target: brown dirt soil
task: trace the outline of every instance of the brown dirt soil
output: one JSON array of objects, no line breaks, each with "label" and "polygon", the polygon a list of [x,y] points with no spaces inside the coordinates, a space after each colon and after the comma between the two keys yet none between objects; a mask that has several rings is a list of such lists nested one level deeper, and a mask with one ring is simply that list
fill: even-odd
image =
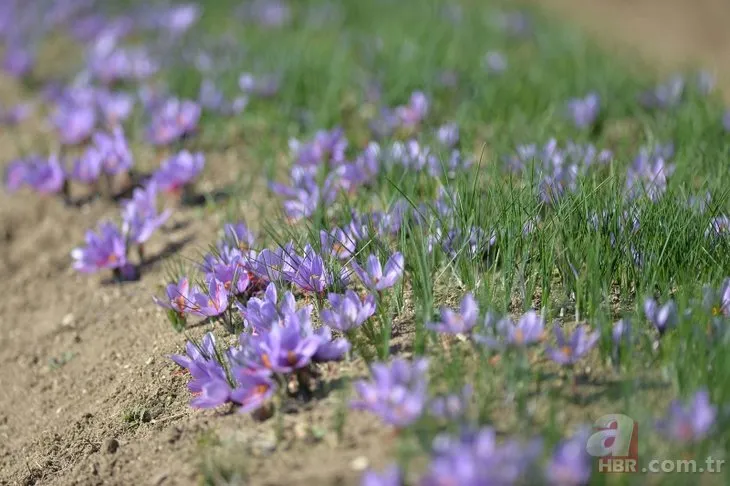
[{"label": "brown dirt soil", "polygon": [[556,11],[560,16],[578,24],[588,31],[596,35],[598,39],[628,53],[640,53],[643,58],[663,71],[685,67],[701,67],[716,75],[726,101],[730,101],[730,5],[727,0],[530,0],[548,9]]}]

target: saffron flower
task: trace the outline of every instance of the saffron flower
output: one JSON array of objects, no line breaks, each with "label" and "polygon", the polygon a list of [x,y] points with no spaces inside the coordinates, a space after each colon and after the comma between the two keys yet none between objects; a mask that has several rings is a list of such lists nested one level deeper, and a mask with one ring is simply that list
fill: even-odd
[{"label": "saffron flower", "polygon": [[618,364],[620,359],[621,348],[624,344],[628,345],[631,341],[631,322],[627,319],[621,319],[614,324],[612,328],[612,341],[613,345],[612,354],[612,358],[615,364]]},{"label": "saffron flower", "polygon": [[114,175],[126,172],[132,167],[133,161],[123,130],[120,126],[115,126],[110,134],[99,132],[95,133],[93,137],[94,148],[96,149],[101,160],[103,171],[107,174]]},{"label": "saffron flower", "polygon": [[458,144],[459,140],[459,128],[457,123],[453,122],[442,125],[439,127],[436,133],[436,137],[440,144],[447,148],[452,148]]},{"label": "saffron flower", "polygon": [[200,117],[201,111],[200,105],[190,100],[179,100],[175,98],[171,98],[164,102],[153,114],[148,130],[147,135],[150,142],[156,145],[167,145],[193,133],[196,129]]},{"label": "saffron flower", "polygon": [[454,393],[446,395],[434,397],[431,401],[429,406],[429,410],[432,416],[443,419],[450,420],[462,419],[467,411],[468,403],[471,399],[473,392],[473,388],[467,384],[462,389],[459,393]]},{"label": "saffron flower", "polygon": [[381,291],[391,287],[402,277],[404,269],[404,260],[403,256],[399,251],[390,256],[383,269],[377,256],[371,254],[368,258],[366,268],[364,269],[354,261],[351,264],[354,271],[365,286],[372,291]]},{"label": "saffron flower", "polygon": [[135,99],[131,94],[120,92],[112,92],[101,90],[97,94],[97,104],[104,120],[107,126],[112,127],[118,125],[128,119],[132,112],[135,103]]},{"label": "saffron flower", "polygon": [[703,307],[714,317],[730,317],[730,277],[724,280],[719,289],[716,290],[711,287],[707,286],[703,289]]},{"label": "saffron flower", "polygon": [[589,93],[586,97],[573,99],[568,102],[567,107],[568,114],[578,129],[592,126],[598,117],[600,109],[600,97],[595,93]]},{"label": "saffron flower", "polygon": [[176,355],[169,356],[173,361],[190,372],[192,378],[188,385],[188,389],[192,392],[198,394],[191,402],[191,406],[198,408],[215,408],[228,402],[231,396],[231,387],[227,379],[225,365],[218,361],[218,354],[215,348],[215,340],[212,333],[206,333],[200,346],[194,343],[188,342],[186,346],[186,356]]},{"label": "saffron flower", "polygon": [[269,75],[256,77],[250,73],[243,73],[239,78],[238,83],[239,87],[245,94],[265,98],[274,96],[279,90],[280,83],[278,77],[273,75]]},{"label": "saffron flower", "polygon": [[645,298],[643,306],[644,313],[648,321],[654,325],[660,335],[663,335],[666,331],[675,327],[678,323],[679,318],[676,304],[671,299],[663,305],[661,305],[655,300],[651,298]]},{"label": "saffron flower", "polygon": [[395,114],[402,126],[409,128],[413,127],[421,123],[426,116],[429,109],[429,101],[426,95],[422,92],[416,90],[411,96],[407,105],[398,106],[395,110]]},{"label": "saffron flower", "polygon": [[70,175],[72,179],[85,184],[93,184],[99,179],[102,169],[102,161],[98,151],[93,147],[91,147],[86,150],[82,156],[75,160],[72,170]]},{"label": "saffron flower", "polygon": [[317,166],[323,163],[327,163],[332,166],[336,166],[342,164],[345,160],[345,151],[348,145],[348,141],[344,135],[344,131],[340,128],[335,128],[329,131],[321,130],[316,133],[312,140],[306,143],[302,143],[295,139],[289,141],[290,149],[294,155],[297,164],[304,166]]},{"label": "saffron flower", "polygon": [[329,232],[320,229],[320,241],[323,253],[328,254],[340,260],[348,260],[354,257],[356,246],[355,239],[346,232],[340,228],[335,228]]},{"label": "saffron flower", "polygon": [[55,112],[52,117],[52,122],[58,132],[59,137],[62,143],[66,145],[76,145],[88,139],[91,135],[96,125],[96,111],[94,106],[90,103],[82,103],[65,101],[58,105]]},{"label": "saffron flower", "polygon": [[[341,360],[350,350],[351,346],[348,340],[344,338],[333,339],[331,329],[327,326],[323,326],[312,333],[319,341],[319,345],[317,350],[313,356],[313,361],[319,363]],[[306,332],[311,333],[311,325],[308,325]]]},{"label": "saffron flower", "polygon": [[303,290],[318,293],[322,293],[332,285],[332,279],[326,268],[322,257],[315,252],[311,246],[307,245],[305,248],[303,257],[295,254],[290,254],[292,270],[286,271],[284,277]]},{"label": "saffron flower", "polygon": [[598,340],[600,335],[598,331],[591,332],[587,332],[585,326],[579,326],[571,336],[567,337],[558,323],[554,327],[554,331],[557,341],[557,348],[549,347],[546,350],[549,357],[558,364],[565,365],[572,365],[576,363],[594,347]]},{"label": "saffron flower", "polygon": [[228,309],[229,299],[227,290],[224,283],[214,277],[207,279],[205,291],[199,291],[191,295],[192,299],[192,303],[190,306],[190,313],[197,316],[204,317],[214,317],[222,314]]},{"label": "saffron flower", "polygon": [[490,74],[494,74],[496,75],[504,73],[507,70],[508,64],[507,60],[504,54],[498,51],[490,51],[485,54],[483,61],[483,65],[485,70]]},{"label": "saffron flower", "polygon": [[730,236],[730,218],[726,215],[720,215],[713,218],[710,222],[709,228],[706,230],[705,235],[707,237],[717,237]]},{"label": "saffron flower", "polygon": [[[494,349],[503,349],[507,347],[522,348],[542,341],[545,337],[544,319],[532,309],[521,316],[515,324],[511,318],[505,317],[497,321],[494,325],[494,329],[496,336],[486,335],[476,335],[474,340]],[[486,323],[488,327],[490,319],[489,315]]]},{"label": "saffron flower", "polygon": [[214,278],[219,281],[223,282],[225,289],[233,295],[243,294],[248,288],[250,284],[250,280],[248,274],[244,269],[241,263],[242,257],[236,255],[230,263],[220,263],[213,266],[213,271],[208,274],[208,278]]},{"label": "saffron flower", "polygon": [[98,234],[90,230],[86,232],[85,247],[79,247],[72,250],[71,255],[74,260],[73,267],[77,270],[84,273],[92,273],[104,269],[119,269],[127,263],[126,256],[127,252],[125,240],[122,233],[114,223],[108,222],[102,222],[98,228]]},{"label": "saffron flower", "polygon": [[6,48],[5,56],[2,65],[4,71],[15,78],[22,78],[28,75],[33,69],[35,62],[35,53],[27,48],[11,45]]},{"label": "saffron flower", "polygon": [[557,445],[546,467],[545,474],[549,485],[556,486],[582,486],[588,484],[592,473],[592,457],[586,452],[586,447],[590,434],[590,429],[586,428],[582,428],[574,434],[568,439],[563,441]]},{"label": "saffron flower", "polygon": [[255,240],[255,235],[247,226],[244,222],[239,222],[237,223],[228,223],[224,225],[224,243],[241,251],[248,251],[254,246]]},{"label": "saffron flower", "polygon": [[278,302],[278,297],[275,283],[269,283],[265,290],[263,298],[256,297],[252,297],[243,305],[237,303],[237,307],[245,322],[248,328],[252,329],[253,333],[259,333],[268,332],[272,327],[281,325],[285,316],[296,312],[296,304],[294,296],[291,292],[286,292],[283,297],[281,302]]},{"label": "saffron flower", "polygon": [[383,363],[376,363],[372,365],[373,382],[361,380],[355,383],[354,387],[359,399],[352,402],[351,407],[358,410],[366,410],[378,416],[388,424],[401,428],[409,425],[417,420],[423,413],[427,399],[427,380],[428,360],[422,358],[409,362],[401,358],[395,358],[390,365]]},{"label": "saffron flower", "polygon": [[372,470],[367,470],[362,476],[360,484],[362,486],[402,486],[402,473],[399,467],[395,463],[384,470],[382,473],[378,473]]},{"label": "saffron flower", "polygon": [[628,169],[626,186],[629,197],[632,198],[645,194],[651,201],[656,202],[666,191],[668,179],[674,172],[675,168],[675,164],[667,164],[665,155],[657,152],[651,153],[647,150],[643,149]]},{"label": "saffron flower", "polygon": [[361,298],[353,291],[348,289],[344,295],[340,294],[330,293],[328,299],[333,309],[325,309],[321,311],[321,318],[324,323],[334,329],[344,332],[348,332],[360,326],[369,318],[373,315],[376,309],[375,297],[371,294],[366,294],[365,298]]},{"label": "saffron flower", "polygon": [[477,323],[479,315],[479,310],[476,301],[471,293],[467,293],[464,297],[461,303],[459,312],[455,312],[450,309],[445,307],[441,309],[441,321],[428,323],[426,327],[439,333],[452,334],[465,334],[470,332]]},{"label": "saffron flower", "polygon": [[16,160],[11,162],[6,169],[4,176],[4,182],[6,187],[9,192],[14,192],[21,188],[26,182],[28,171],[28,162],[24,160]]},{"label": "saffron flower", "polygon": [[510,440],[498,445],[495,431],[488,426],[478,430],[466,429],[457,437],[441,435],[434,440],[431,462],[425,475],[419,483],[423,486],[438,486],[446,484],[471,485],[501,485],[524,484],[529,472],[533,469],[542,449],[542,444],[537,440],[526,443]]},{"label": "saffron flower", "polygon": [[46,160],[36,158],[32,158],[26,165],[23,179],[24,183],[28,185],[36,191],[42,194],[56,194],[65,190],[65,172],[59,161],[57,154],[53,154]]},{"label": "saffron flower", "polygon": [[667,416],[663,419],[659,420],[656,425],[659,432],[666,438],[682,443],[691,443],[701,441],[711,433],[717,417],[717,407],[710,403],[709,394],[705,388],[697,391],[690,401],[684,405],[680,401],[676,400],[671,403]]},{"label": "saffron flower", "polygon": [[303,309],[304,312],[294,313],[287,316],[282,325],[272,326],[269,331],[249,338],[248,343],[254,354],[254,360],[249,364],[260,372],[267,374],[272,372],[281,373],[289,373],[298,369],[308,366],[317,352],[322,342],[317,336],[312,333],[309,321],[308,309]]},{"label": "saffron flower", "polygon": [[204,168],[205,160],[202,153],[190,153],[186,149],[163,161],[159,169],[153,174],[152,179],[162,191],[169,192],[175,192],[190,184],[197,178]]},{"label": "saffron flower", "polygon": [[685,83],[683,76],[674,76],[667,81],[641,94],[639,100],[646,108],[653,109],[667,109],[676,106],[681,100],[684,93]]},{"label": "saffron flower", "polygon": [[166,290],[167,302],[156,297],[153,297],[153,301],[159,306],[176,311],[178,315],[182,316],[190,311],[194,305],[193,300],[193,295],[200,293],[200,289],[195,286],[191,287],[188,277],[182,277],[177,284],[171,283],[166,286]]},{"label": "saffron flower", "polygon": [[150,238],[154,231],[165,223],[171,214],[171,210],[167,209],[161,213],[158,213],[157,206],[157,188],[155,182],[150,182],[146,187],[134,189],[132,200],[122,201],[122,217],[124,234],[128,236],[129,241],[140,246]]},{"label": "saffron flower", "polygon": [[250,373],[246,368],[240,367],[234,367],[233,372],[237,385],[230,395],[230,400],[240,405],[238,412],[243,413],[252,412],[257,410],[266,404],[273,396],[277,389],[276,382],[268,376],[255,373]]}]

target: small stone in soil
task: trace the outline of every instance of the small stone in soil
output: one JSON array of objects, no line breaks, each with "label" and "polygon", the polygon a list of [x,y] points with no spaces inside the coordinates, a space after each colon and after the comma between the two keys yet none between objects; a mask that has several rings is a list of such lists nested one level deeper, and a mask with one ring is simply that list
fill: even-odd
[{"label": "small stone in soil", "polygon": [[115,453],[117,450],[119,446],[119,442],[115,439],[113,438],[109,438],[111,439],[107,439],[104,443],[104,451],[108,453]]}]

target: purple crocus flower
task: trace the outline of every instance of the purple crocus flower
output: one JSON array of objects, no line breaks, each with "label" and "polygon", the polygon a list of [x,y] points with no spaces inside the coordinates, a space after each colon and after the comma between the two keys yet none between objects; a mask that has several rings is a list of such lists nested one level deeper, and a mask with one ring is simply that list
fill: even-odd
[{"label": "purple crocus flower", "polygon": [[56,194],[64,190],[65,180],[65,172],[59,161],[57,154],[53,154],[45,161],[40,159],[32,161],[28,166],[25,176],[25,183],[32,187],[36,191],[42,194]]},{"label": "purple crocus flower", "polygon": [[345,151],[348,145],[348,141],[344,135],[344,131],[340,128],[334,128],[330,131],[322,130],[318,131],[310,142],[302,143],[295,139],[290,140],[289,144],[291,152],[295,155],[296,163],[303,166],[317,166],[322,163],[328,163],[332,166],[336,166],[342,164],[345,159]]},{"label": "purple crocus flower", "polygon": [[[313,332],[313,335],[319,339],[319,345],[317,351],[313,356],[312,361],[320,363],[340,360],[350,351],[351,346],[348,340],[344,338],[333,339],[331,329],[327,326],[323,326]],[[308,333],[312,334],[310,324],[307,329]]]},{"label": "purple crocus flower", "polygon": [[320,241],[323,253],[328,254],[340,260],[348,260],[354,257],[356,246],[356,240],[346,232],[340,228],[335,228],[329,232],[320,229]]},{"label": "purple crocus flower", "polygon": [[258,297],[251,297],[245,305],[237,304],[238,309],[245,321],[247,327],[251,328],[254,334],[267,332],[274,326],[281,325],[285,317],[296,312],[296,304],[294,296],[291,292],[286,292],[283,296],[282,301],[278,302],[277,290],[274,283],[269,283],[264,293],[263,299]]},{"label": "purple crocus flower", "polygon": [[134,190],[132,200],[122,201],[122,214],[124,234],[128,236],[130,241],[138,245],[142,244],[148,240],[155,230],[165,223],[171,214],[171,210],[168,209],[158,214],[157,205],[157,188],[155,182],[149,182],[145,188],[138,188]]},{"label": "purple crocus flower", "polygon": [[391,287],[402,277],[404,269],[404,260],[403,256],[399,251],[390,256],[385,265],[384,270],[377,256],[371,254],[368,258],[366,266],[367,270],[363,269],[358,263],[353,261],[351,264],[354,271],[366,287],[372,291],[381,291]]},{"label": "purple crocus flower", "polygon": [[201,112],[201,106],[191,100],[179,100],[175,98],[171,98],[166,101],[154,112],[149,126],[147,135],[150,142],[156,145],[167,145],[185,136],[192,134],[196,130]]},{"label": "purple crocus flower", "polygon": [[705,234],[706,237],[721,237],[730,235],[730,218],[726,215],[720,215],[711,219],[709,227],[706,231]]},{"label": "purple crocus flower", "polygon": [[663,335],[666,331],[675,327],[678,323],[678,314],[676,304],[671,299],[663,305],[661,305],[655,300],[651,298],[645,298],[643,306],[644,313],[648,321],[654,325],[660,335]]},{"label": "purple crocus flower", "polygon": [[552,457],[548,463],[545,470],[547,482],[553,486],[582,486],[588,484],[592,473],[592,457],[586,452],[586,444],[590,435],[590,428],[581,429],[568,439],[558,444],[555,449]]},{"label": "purple crocus flower", "polygon": [[13,126],[17,125],[29,117],[35,109],[35,105],[25,101],[24,103],[20,103],[6,110],[0,110],[0,123],[7,125]]},{"label": "purple crocus flower", "polygon": [[425,475],[419,484],[423,486],[439,486],[447,484],[462,485],[504,485],[523,484],[525,479],[541,453],[542,445],[540,441],[536,440],[526,443],[521,443],[515,440],[510,440],[498,445],[494,429],[486,427],[478,430],[467,429],[458,437],[439,435],[434,439],[432,459]]},{"label": "purple crocus flower", "polygon": [[325,309],[321,311],[321,317],[323,322],[327,325],[343,332],[348,332],[360,326],[370,317],[374,314],[376,307],[375,297],[371,294],[367,294],[362,300],[354,291],[348,289],[344,295],[331,293],[327,297],[333,309]]},{"label": "purple crocus flower", "polygon": [[236,380],[237,384],[236,388],[232,391],[230,397],[232,401],[240,405],[238,412],[243,413],[252,412],[257,410],[266,404],[273,396],[277,389],[276,382],[266,375],[255,373],[251,373],[246,368],[238,367],[233,367],[233,374]]},{"label": "purple crocus flower", "polygon": [[497,75],[504,73],[507,69],[508,65],[507,60],[504,54],[498,51],[490,51],[485,54],[483,61],[484,68],[488,73]]},{"label": "purple crocus flower", "polygon": [[220,263],[215,265],[212,272],[207,277],[214,278],[222,282],[227,291],[234,295],[243,294],[248,288],[250,284],[250,280],[247,273],[240,262],[242,257],[236,256],[231,263]]},{"label": "purple crocus flower", "polygon": [[685,82],[683,76],[675,76],[652,89],[645,92],[640,95],[639,100],[646,108],[653,109],[666,109],[674,107],[681,101],[684,91]]},{"label": "purple crocus flower", "polygon": [[[494,324],[495,337],[488,335],[476,335],[474,340],[494,349],[502,349],[506,347],[522,348],[542,341],[545,337],[544,319],[532,309],[521,316],[516,325],[511,318],[507,317],[502,318]],[[488,327],[490,320],[488,315],[486,321]]]},{"label": "purple crocus flower", "polygon": [[430,414],[435,417],[448,420],[455,420],[463,418],[467,410],[468,404],[473,394],[473,387],[467,383],[459,393],[455,393],[451,394],[434,397],[431,401],[429,407]]},{"label": "purple crocus flower", "polygon": [[154,296],[153,301],[159,306],[176,311],[181,316],[189,312],[193,306],[192,295],[200,293],[200,289],[194,286],[191,288],[188,277],[182,277],[177,284],[171,283],[166,286],[166,290],[167,302]]},{"label": "purple crocus flower", "polygon": [[5,72],[16,78],[23,78],[31,72],[35,63],[35,53],[27,48],[15,46],[7,46],[2,66]]},{"label": "purple crocus flower", "polygon": [[303,290],[322,294],[332,283],[332,279],[326,268],[323,260],[321,256],[315,252],[308,244],[305,248],[303,258],[295,254],[291,254],[293,267],[291,271],[285,273],[285,277]]},{"label": "purple crocus flower", "polygon": [[628,195],[632,198],[645,193],[651,201],[657,201],[666,190],[668,182],[668,178],[672,175],[675,169],[674,164],[667,164],[665,157],[650,153],[643,149],[627,172],[627,183],[626,183]]},{"label": "purple crocus flower", "polygon": [[100,90],[97,94],[97,102],[99,109],[106,124],[111,127],[115,126],[128,119],[132,112],[135,103],[135,99],[131,94],[120,92],[111,92]]},{"label": "purple crocus flower", "polygon": [[698,91],[703,95],[707,95],[711,93],[714,89],[716,84],[716,79],[714,74],[706,70],[702,70],[697,73],[696,82]]},{"label": "purple crocus flower", "polygon": [[406,127],[413,127],[421,123],[428,113],[429,105],[429,101],[426,95],[422,92],[416,90],[411,96],[407,105],[403,105],[396,108],[395,113],[401,124]]},{"label": "purple crocus flower", "polygon": [[180,190],[185,186],[190,184],[197,178],[204,168],[205,160],[203,153],[190,153],[186,149],[177,154],[163,161],[159,169],[153,174],[152,178],[157,184],[160,189],[166,192],[175,192]]},{"label": "purple crocus flower", "polygon": [[202,317],[214,317],[220,315],[228,309],[229,299],[225,284],[213,277],[208,279],[206,283],[207,289],[204,291],[200,291],[191,295],[192,302],[190,306],[190,313]]},{"label": "purple crocus flower", "polygon": [[255,355],[255,361],[251,365],[265,374],[272,372],[283,373],[289,373],[309,365],[321,344],[320,338],[310,332],[309,312],[310,308],[305,308],[298,312],[287,315],[282,325],[271,327],[269,331],[259,335],[253,336],[249,339],[249,344]]},{"label": "purple crocus flower", "polygon": [[168,10],[159,18],[159,25],[171,33],[178,35],[183,33],[190,29],[198,20],[201,14],[201,9],[199,5],[193,4],[180,4],[172,7]]},{"label": "purple crocus flower", "polygon": [[444,147],[451,148],[457,145],[459,141],[459,126],[455,122],[451,122],[443,125],[439,127],[436,133],[436,137],[440,144],[442,144]]},{"label": "purple crocus flower", "polygon": [[573,99],[568,102],[567,107],[568,114],[578,128],[585,128],[593,125],[600,111],[600,97],[595,93],[589,93],[586,97]]},{"label": "purple crocus flower", "polygon": [[699,442],[711,434],[717,415],[717,407],[710,403],[709,394],[705,388],[697,391],[691,400],[685,406],[680,401],[676,400],[671,403],[667,417],[657,422],[657,430],[668,439],[683,443]]},{"label": "purple crocus flower", "polygon": [[722,120],[722,125],[726,132],[730,132],[730,110],[726,110],[723,115]]},{"label": "purple crocus flower", "polygon": [[192,392],[198,394],[191,402],[191,406],[198,408],[215,408],[228,402],[231,395],[231,387],[227,380],[225,368],[218,360],[215,348],[215,340],[212,333],[206,333],[200,346],[194,343],[188,342],[186,346],[186,356],[176,355],[169,356],[173,361],[190,372],[192,378],[188,385],[188,389]]},{"label": "purple crocus flower", "polygon": [[612,334],[611,332],[613,346],[612,353],[612,359],[617,366],[619,363],[622,346],[630,344],[631,340],[631,322],[627,319],[621,319],[614,324],[612,328]]},{"label": "purple crocus flower", "polygon": [[122,127],[117,125],[113,129],[111,134],[100,132],[95,133],[93,137],[94,146],[101,160],[103,170],[106,174],[113,175],[127,172],[132,167],[133,163],[132,155],[129,149]]},{"label": "purple crocus flower", "polygon": [[98,180],[102,170],[102,163],[100,155],[97,149],[90,147],[84,153],[84,154],[75,161],[70,175],[72,179],[85,184],[93,184]]},{"label": "purple crocus flower", "polygon": [[461,303],[459,312],[455,312],[449,308],[443,307],[441,310],[441,322],[433,322],[426,324],[427,328],[440,333],[453,334],[465,334],[470,332],[478,322],[479,312],[478,306],[472,294],[468,292],[464,297]]},{"label": "purple crocus flower", "polygon": [[703,290],[703,307],[714,317],[730,317],[730,278],[726,278],[722,283],[719,289],[716,290],[710,286],[706,286]]},{"label": "purple crocus flower", "polygon": [[233,247],[243,251],[247,251],[254,246],[255,240],[255,235],[247,226],[244,222],[240,222],[236,223],[228,223],[224,225],[224,241]]},{"label": "purple crocus flower", "polygon": [[395,463],[384,470],[382,473],[378,473],[372,470],[369,470],[364,473],[361,479],[360,486],[402,486],[402,473],[399,467]]},{"label": "purple crocus flower", "polygon": [[554,331],[557,341],[557,348],[549,347],[546,350],[549,357],[558,364],[567,365],[573,365],[590,351],[594,347],[598,340],[600,335],[597,331],[591,332],[587,332],[585,326],[579,326],[570,337],[566,337],[560,325],[556,324],[554,327]]},{"label": "purple crocus flower", "polygon": [[418,419],[423,413],[427,397],[427,380],[428,360],[422,358],[409,362],[401,358],[395,358],[390,365],[383,363],[376,363],[371,366],[373,381],[369,382],[362,380],[355,383],[354,388],[360,398],[352,402],[351,407],[360,410],[366,410],[378,416],[387,423],[400,428],[409,425]]},{"label": "purple crocus flower", "polygon": [[6,187],[9,192],[14,192],[21,188],[26,182],[29,169],[28,168],[28,163],[24,160],[16,160],[9,164],[5,171],[4,180]]},{"label": "purple crocus flower", "polygon": [[108,222],[102,222],[98,228],[98,233],[94,233],[92,230],[87,231],[85,238],[85,246],[76,248],[72,250],[71,255],[74,260],[73,267],[77,270],[84,273],[92,273],[104,269],[118,269],[122,267],[127,263],[126,258],[126,243],[122,233],[114,223]]},{"label": "purple crocus flower", "polygon": [[96,111],[93,105],[67,102],[63,102],[58,105],[55,112],[52,117],[52,121],[58,133],[62,143],[68,145],[76,145],[88,139],[91,135],[96,124]]},{"label": "purple crocus flower", "polygon": [[250,73],[243,73],[239,78],[238,84],[240,89],[247,95],[257,96],[259,97],[266,98],[274,96],[279,90],[280,82],[277,76],[273,75],[268,75],[256,77]]},{"label": "purple crocus flower", "polygon": [[279,247],[274,250],[264,249],[253,258],[249,259],[249,265],[252,271],[258,278],[268,282],[280,280],[285,266],[285,260],[291,260],[290,256],[294,254],[293,243],[288,243],[283,247]]}]

